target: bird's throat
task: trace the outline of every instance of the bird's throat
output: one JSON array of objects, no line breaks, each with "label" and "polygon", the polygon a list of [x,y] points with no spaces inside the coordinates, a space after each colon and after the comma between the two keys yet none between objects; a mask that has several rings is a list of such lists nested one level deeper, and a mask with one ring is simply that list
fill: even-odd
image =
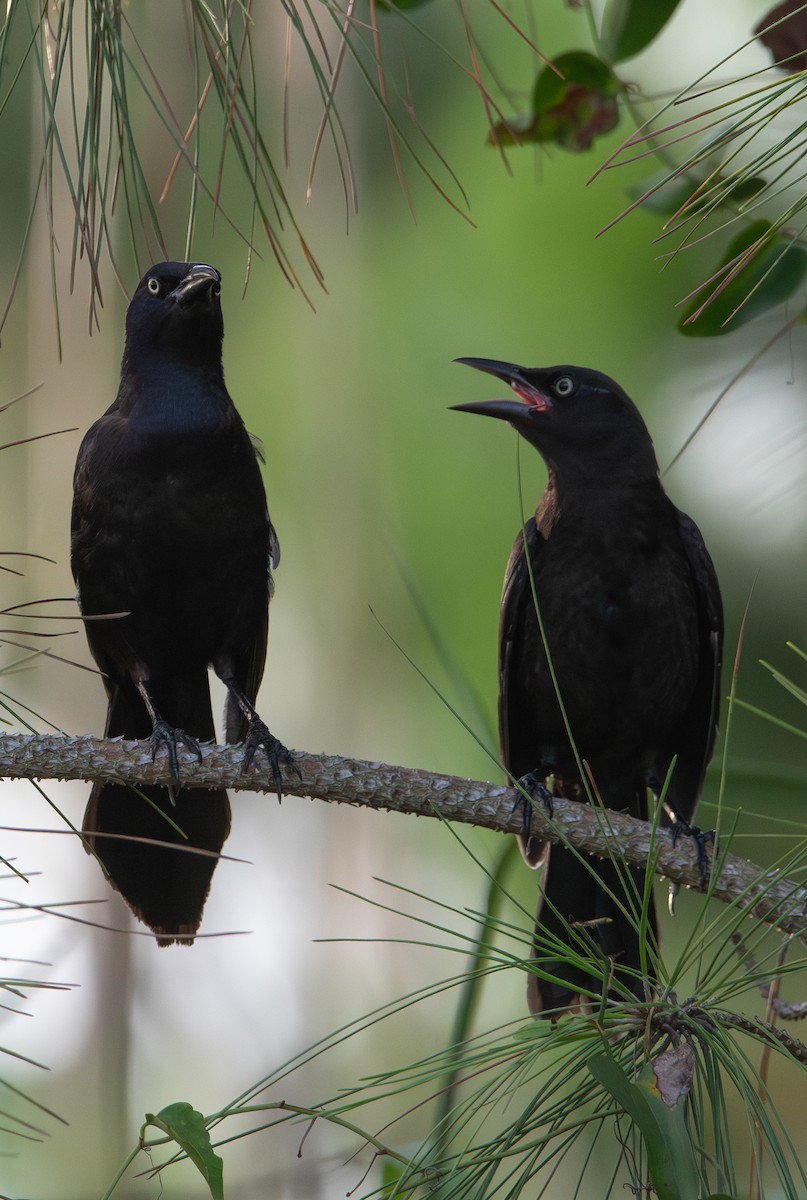
[{"label": "bird's throat", "polygon": [[159,379],[130,378],[131,390],[129,416],[132,429],[143,434],[176,436],[211,435],[227,426],[232,409],[222,381],[206,378],[193,381],[196,385],[190,387],[187,370],[174,372],[164,369]]}]

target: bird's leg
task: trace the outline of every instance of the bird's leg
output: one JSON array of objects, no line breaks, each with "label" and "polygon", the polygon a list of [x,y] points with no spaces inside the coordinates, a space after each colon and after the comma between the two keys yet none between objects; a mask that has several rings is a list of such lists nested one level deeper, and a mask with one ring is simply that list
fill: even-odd
[{"label": "bird's leg", "polygon": [[[697,861],[701,876],[701,884],[705,888],[708,882],[710,871],[710,864],[706,849],[707,844],[715,844],[715,830],[703,830],[699,827],[690,823],[681,817],[669,804],[665,803],[664,810],[671,823],[671,833],[674,846],[680,836],[692,837],[696,846]],[[668,907],[673,915],[674,897],[671,884],[670,898]]]},{"label": "bird's leg", "polygon": [[[141,677],[137,677],[135,683],[152,721],[151,746],[153,759],[162,746],[166,749],[171,773],[175,780],[179,780],[179,768],[177,756],[177,742],[184,744],[201,763],[202,755],[198,740],[182,729],[172,727],[160,714],[156,707],[146,680]],[[174,800],[172,789],[168,788],[172,801]]]},{"label": "bird's leg", "polygon": [[282,764],[291,769],[301,778],[300,772],[290,752],[271,732],[229,670],[219,668],[214,664],[215,669],[240,709],[248,723],[248,728],[242,772],[248,771],[258,748],[262,746],[266,752],[278,798],[282,798],[282,777],[280,766]]},{"label": "bird's leg", "polygon": [[525,854],[529,860],[532,837],[531,831],[533,811],[531,800],[539,800],[543,806],[549,818],[553,817],[553,798],[552,793],[546,785],[545,778],[536,771],[530,771],[516,781],[516,787],[520,794],[514,806],[513,812],[518,805],[523,805],[522,818],[522,840]]},{"label": "bird's leg", "polygon": [[707,844],[715,844],[715,830],[705,830],[684,820],[676,814],[673,814],[672,839],[674,846],[680,836],[690,837],[694,840],[696,847],[697,860],[701,875],[701,883],[705,887],[708,881],[710,873],[710,862],[706,850]]}]

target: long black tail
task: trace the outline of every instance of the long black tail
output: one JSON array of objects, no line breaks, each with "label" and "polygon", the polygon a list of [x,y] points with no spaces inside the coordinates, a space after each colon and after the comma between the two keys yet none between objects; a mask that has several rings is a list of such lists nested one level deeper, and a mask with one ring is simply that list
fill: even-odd
[{"label": "long black tail", "polygon": [[[645,871],[618,860],[586,858],[584,862],[563,845],[553,845],[543,868],[542,896],[538,911],[533,956],[542,970],[555,977],[554,983],[531,973],[528,985],[529,1009],[535,1014],[558,1015],[587,1001],[584,993],[601,991],[603,966],[613,972],[614,978],[640,999],[644,999],[643,968],[638,924],[645,884]],[[556,941],[570,948],[585,961],[579,965],[565,961],[559,956]],[[648,940],[658,940],[655,906],[651,896],[648,914]],[[611,988],[614,996],[625,995],[621,988]],[[585,962],[592,963],[591,969],[586,969]]]},{"label": "long black tail", "polygon": [[[99,783],[93,786],[84,819],[83,831],[113,886],[119,891],[136,916],[155,932],[159,945],[191,944],[200,922],[219,853],[230,829],[230,808],[226,790],[178,789],[172,803],[167,789],[158,787],[133,788],[117,783]],[[170,688],[155,688],[154,699],[166,722],[204,742],[215,737],[206,672],[172,682]],[[151,735],[151,723],[141,697],[127,678],[111,691],[106,736],[146,739]],[[131,839],[150,839],[168,846],[149,845]],[[196,849],[212,852],[208,854],[192,853]]]}]

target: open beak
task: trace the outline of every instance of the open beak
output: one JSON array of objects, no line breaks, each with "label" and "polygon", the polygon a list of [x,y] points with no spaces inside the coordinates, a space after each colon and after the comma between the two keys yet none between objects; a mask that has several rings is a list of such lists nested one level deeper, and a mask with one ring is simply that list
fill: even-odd
[{"label": "open beak", "polygon": [[540,411],[548,411],[553,407],[548,397],[537,389],[524,377],[523,368],[516,365],[493,360],[479,358],[460,358],[455,361],[493,375],[507,383],[520,399],[516,400],[503,400],[479,402],[450,406],[456,410],[476,413],[510,421],[523,421],[525,414],[525,408]]}]

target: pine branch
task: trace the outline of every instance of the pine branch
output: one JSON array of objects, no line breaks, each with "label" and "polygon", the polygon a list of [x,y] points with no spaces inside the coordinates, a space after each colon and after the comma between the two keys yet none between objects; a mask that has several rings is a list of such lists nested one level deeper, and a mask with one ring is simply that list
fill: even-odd
[{"label": "pine branch", "polygon": [[[512,787],[481,782],[416,769],[333,756],[295,752],[294,759],[301,776],[285,771],[284,794],[437,818],[513,834],[522,831],[522,794]],[[551,820],[539,803],[533,807],[533,833],[551,842],[563,841],[580,851],[602,857],[617,854],[632,864],[643,866],[652,858],[655,871],[671,880],[698,891],[704,890],[694,844],[684,836],[674,846],[669,831],[614,811],[557,798]],[[149,742],[12,733],[0,736],[0,778],[113,780],[134,785],[171,783],[164,756],[152,761]],[[759,919],[807,942],[807,888],[718,848],[708,886],[710,896],[748,911]],[[271,772],[261,759],[243,775],[243,746],[203,745],[201,764],[190,753],[179,751],[183,787],[213,787],[273,793]]]}]

